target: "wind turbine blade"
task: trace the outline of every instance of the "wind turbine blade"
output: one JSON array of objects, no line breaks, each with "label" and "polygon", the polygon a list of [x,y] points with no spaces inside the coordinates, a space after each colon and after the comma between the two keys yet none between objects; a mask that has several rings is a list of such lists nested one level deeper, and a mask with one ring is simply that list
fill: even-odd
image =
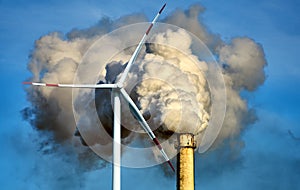
[{"label": "wind turbine blade", "polygon": [[160,143],[145,120],[137,107],[133,101],[127,93],[123,88],[120,89],[122,96],[123,94],[124,99],[128,102],[133,115],[139,122],[143,128],[149,136],[153,141],[158,148],[161,153],[166,161],[167,161],[173,171],[175,172],[175,170],[170,160],[162,147]]},{"label": "wind turbine blade", "polygon": [[121,109],[120,96],[119,92],[116,92],[116,90],[113,90],[114,102],[114,119],[113,138],[113,190],[120,190],[121,188]]},{"label": "wind turbine blade", "polygon": [[155,17],[152,21],[150,25],[146,31],[138,45],[129,61],[119,81],[118,82],[119,86],[123,86],[123,84],[132,66],[132,65],[136,59],[147,37],[153,26],[162,12],[166,5],[166,3],[165,3]]},{"label": "wind turbine blade", "polygon": [[31,82],[24,82],[22,83],[26,85],[41,86],[53,87],[66,88],[117,88],[117,85],[115,84],[59,84],[47,83]]}]

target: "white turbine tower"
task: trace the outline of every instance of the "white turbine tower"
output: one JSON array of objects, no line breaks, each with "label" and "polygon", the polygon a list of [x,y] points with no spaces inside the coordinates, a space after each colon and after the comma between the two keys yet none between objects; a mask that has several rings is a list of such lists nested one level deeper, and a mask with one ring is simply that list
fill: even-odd
[{"label": "white turbine tower", "polygon": [[141,49],[150,31],[158,18],[167,4],[164,4],[153,20],[143,36],[128,63],[118,82],[115,84],[53,84],[49,83],[29,82],[23,82],[23,84],[27,84],[35,86],[57,87],[64,88],[85,88],[98,89],[96,88],[105,89],[112,89],[113,97],[114,116],[113,135],[113,186],[113,190],[117,190],[121,189],[121,135],[121,106],[120,97],[122,96],[129,105],[131,111],[134,116],[149,136],[153,141],[160,151],[165,160],[166,160],[173,171],[175,170],[167,155],[162,147],[160,143],[143,117],[138,108],[133,101],[124,88],[123,85],[129,72]]}]

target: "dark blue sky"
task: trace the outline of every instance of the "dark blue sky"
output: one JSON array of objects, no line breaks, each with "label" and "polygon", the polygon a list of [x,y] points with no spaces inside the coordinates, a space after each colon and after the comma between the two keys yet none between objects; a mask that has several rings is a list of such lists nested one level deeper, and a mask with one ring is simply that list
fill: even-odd
[{"label": "dark blue sky", "polygon": [[[248,36],[263,46],[268,64],[266,71],[268,80],[254,93],[247,96],[249,105],[255,108],[259,117],[256,123],[243,133],[243,138],[246,144],[242,152],[243,162],[237,167],[230,167],[214,176],[196,175],[196,189],[295,189],[300,189],[300,140],[300,129],[299,125],[300,111],[300,68],[299,64],[300,40],[300,2],[295,0],[258,0],[250,1],[246,0],[232,1],[218,0],[212,1],[204,0],[199,2],[207,9],[202,17],[205,24],[214,33],[218,33],[226,42],[236,36]],[[0,113],[0,142],[2,146],[2,153],[0,159],[1,172],[0,177],[0,189],[51,189],[57,187],[68,189],[108,189],[110,185],[110,167],[99,170],[78,175],[72,168],[73,160],[65,161],[59,160],[60,150],[53,155],[41,155],[35,142],[39,138],[36,133],[27,122],[23,121],[20,112],[28,104],[21,82],[30,76],[27,68],[28,57],[34,46],[34,41],[46,34],[53,31],[59,31],[66,33],[74,28],[86,28],[94,24],[105,15],[114,19],[124,15],[143,12],[151,19],[163,2],[159,1],[100,1],[93,0],[83,1],[77,0],[73,1],[69,0],[65,1],[52,0],[47,2],[34,0],[0,0],[0,67],[2,86]],[[173,189],[175,183],[174,178],[165,178],[158,167],[144,169],[123,169],[123,185],[124,189]],[[169,14],[177,8],[185,9],[198,1],[189,1],[177,0],[168,2],[164,15]],[[73,181],[73,187],[63,179],[66,174],[68,181]],[[65,168],[55,168],[63,164]],[[158,185],[153,183],[159,179]],[[57,179],[54,183],[51,179]]]}]

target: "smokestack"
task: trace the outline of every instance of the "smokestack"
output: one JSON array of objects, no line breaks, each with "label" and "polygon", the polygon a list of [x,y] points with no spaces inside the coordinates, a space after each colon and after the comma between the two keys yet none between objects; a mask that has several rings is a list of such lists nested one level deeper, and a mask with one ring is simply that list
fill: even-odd
[{"label": "smokestack", "polygon": [[177,190],[194,190],[194,149],[196,148],[196,144],[194,140],[194,135],[190,133],[183,133],[178,135],[178,146],[179,152],[177,156]]}]

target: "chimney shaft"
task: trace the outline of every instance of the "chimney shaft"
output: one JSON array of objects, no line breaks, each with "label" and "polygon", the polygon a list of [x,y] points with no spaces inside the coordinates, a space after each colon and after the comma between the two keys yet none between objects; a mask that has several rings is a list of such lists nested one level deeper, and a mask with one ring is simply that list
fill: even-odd
[{"label": "chimney shaft", "polygon": [[192,134],[187,133],[185,134],[179,134],[178,137],[178,144],[179,152],[177,156],[177,190],[194,190],[194,149],[196,148],[196,144],[194,140],[194,135]]}]

